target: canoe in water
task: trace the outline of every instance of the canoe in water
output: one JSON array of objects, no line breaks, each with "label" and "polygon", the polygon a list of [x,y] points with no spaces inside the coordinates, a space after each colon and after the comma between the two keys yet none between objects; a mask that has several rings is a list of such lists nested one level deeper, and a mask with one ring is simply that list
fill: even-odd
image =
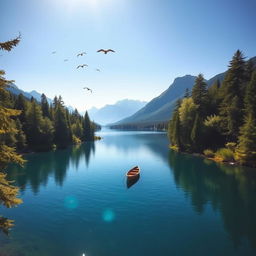
[{"label": "canoe in water", "polygon": [[126,173],[126,175],[128,179],[132,179],[138,177],[140,173],[140,168],[137,166],[134,167]]}]

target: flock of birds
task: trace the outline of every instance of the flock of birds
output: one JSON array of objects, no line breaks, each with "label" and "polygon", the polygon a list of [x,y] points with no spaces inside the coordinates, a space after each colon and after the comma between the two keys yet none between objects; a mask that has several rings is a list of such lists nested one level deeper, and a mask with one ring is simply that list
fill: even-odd
[{"label": "flock of birds", "polygon": [[[115,51],[111,49],[100,49],[96,52],[98,53],[102,53],[107,54],[110,52],[115,53]],[[77,66],[76,69],[88,67],[88,65],[86,64],[81,64]],[[77,57],[81,57],[87,54],[86,52],[80,52],[82,53],[78,53],[77,56]],[[88,87],[83,87],[83,89],[84,89],[91,92],[92,94],[92,89],[91,89]],[[98,68],[94,69],[98,72],[100,72],[102,71]],[[69,61],[69,59],[64,59],[64,63],[65,62]],[[56,54],[57,52],[58,51],[53,51],[52,54]]]}]

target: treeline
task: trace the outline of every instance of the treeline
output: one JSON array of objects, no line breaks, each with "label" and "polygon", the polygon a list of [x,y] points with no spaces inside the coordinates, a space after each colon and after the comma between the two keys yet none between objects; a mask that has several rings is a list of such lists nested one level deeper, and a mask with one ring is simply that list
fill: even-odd
[{"label": "treeline", "polygon": [[207,88],[203,75],[199,74],[195,82],[192,92],[186,91],[184,98],[179,100],[177,103],[168,127],[168,135],[173,149],[179,151],[203,153],[209,157],[214,158],[220,161],[236,161],[241,164],[256,167],[256,75],[255,64],[252,60],[246,61],[241,51],[238,50],[234,55],[231,61],[223,82],[217,81],[211,86]]},{"label": "treeline", "polygon": [[76,144],[85,141],[92,141],[95,137],[94,133],[97,128],[99,128],[95,123],[91,122],[87,112],[82,117],[76,110],[71,113],[65,106],[61,96],[53,98],[53,104],[49,104],[45,95],[43,93],[41,97],[41,102],[37,102],[33,97],[30,99],[25,98],[21,93],[17,97],[6,90],[0,90],[0,102],[1,106],[10,109],[19,110],[20,114],[12,118],[12,122],[11,125],[13,130],[16,130],[16,133],[10,133],[6,134],[0,138],[3,143],[11,147],[15,147],[19,152],[34,151],[44,151],[56,148],[63,148],[71,144]]},{"label": "treeline", "polygon": [[112,129],[129,130],[147,130],[152,131],[150,130],[161,131],[166,131],[168,128],[168,122],[157,122],[153,123],[152,122],[148,123],[135,123],[127,124],[113,125],[109,127]]}]

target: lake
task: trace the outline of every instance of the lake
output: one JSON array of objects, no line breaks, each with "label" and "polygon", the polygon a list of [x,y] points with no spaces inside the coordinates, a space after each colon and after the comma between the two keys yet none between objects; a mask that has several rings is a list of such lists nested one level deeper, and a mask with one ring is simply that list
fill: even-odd
[{"label": "lake", "polygon": [[[251,169],[217,164],[208,160],[189,155],[176,153],[168,149],[168,141],[165,133],[149,132],[103,131],[98,133],[103,139],[94,143],[88,143],[53,152],[26,155],[27,163],[24,169],[10,165],[9,178],[14,180],[21,189],[21,196],[24,203],[16,208],[10,209],[1,208],[1,215],[15,220],[15,225],[8,237],[0,233],[0,256],[82,256],[83,252],[87,256],[177,256],[256,255],[256,169]],[[142,169],[140,177],[135,184],[127,184],[125,173],[136,164]]]}]

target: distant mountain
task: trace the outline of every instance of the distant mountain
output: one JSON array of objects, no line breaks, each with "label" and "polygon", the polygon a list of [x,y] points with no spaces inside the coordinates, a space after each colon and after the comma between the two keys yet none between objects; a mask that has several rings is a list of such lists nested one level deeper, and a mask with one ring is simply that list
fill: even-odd
[{"label": "distant mountain", "polygon": [[106,105],[103,107],[99,109],[95,108],[96,107],[91,108],[88,112],[91,120],[93,120],[98,123],[104,125],[112,123],[117,121],[124,117],[130,116],[140,109],[145,106],[147,102],[136,100],[125,99],[119,101],[114,104],[110,105]]},{"label": "distant mountain", "polygon": [[[141,126],[145,125],[149,125],[159,123],[165,123],[170,120],[171,115],[176,103],[178,99],[183,97],[187,87],[190,91],[193,87],[196,76],[186,75],[185,76],[176,78],[173,83],[169,87],[169,88],[160,95],[152,100],[146,105],[141,109],[134,114],[115,123],[110,125],[114,127],[123,126],[123,127],[127,125],[132,126],[141,125]],[[219,80],[221,83],[224,79],[226,72],[224,72],[217,75],[206,81],[207,85],[210,86],[216,81]],[[256,57],[251,58],[252,62],[256,65]]]},{"label": "distant mountain", "polygon": [[189,75],[184,76],[176,78],[171,86],[159,96],[150,101],[150,102],[137,112],[131,116],[120,121],[114,124],[115,125],[135,123],[140,123],[161,122],[166,121],[170,119],[171,112],[178,98],[180,98],[184,95],[186,88],[190,89],[193,87],[196,77]]},{"label": "distant mountain", "polygon": [[[34,90],[30,91],[32,92],[27,92],[20,89],[14,84],[12,83],[9,88],[6,89],[12,93],[12,94],[17,95],[21,94],[28,99],[31,99],[32,96],[36,101],[41,102],[41,96],[42,94]],[[47,97],[47,100],[49,104],[52,104],[53,102],[53,100]],[[74,108],[71,106],[67,106],[67,107],[69,110],[70,111],[74,111]]]},{"label": "distant mountain", "polygon": [[[32,97],[35,99],[39,102],[41,101],[41,93],[38,93],[38,92],[34,90],[30,92],[26,92],[18,88],[16,85],[12,83],[9,88],[6,89],[12,93],[12,94],[17,95],[21,94],[25,97],[29,99]],[[52,103],[52,99],[48,98],[47,99],[49,104]]]}]

